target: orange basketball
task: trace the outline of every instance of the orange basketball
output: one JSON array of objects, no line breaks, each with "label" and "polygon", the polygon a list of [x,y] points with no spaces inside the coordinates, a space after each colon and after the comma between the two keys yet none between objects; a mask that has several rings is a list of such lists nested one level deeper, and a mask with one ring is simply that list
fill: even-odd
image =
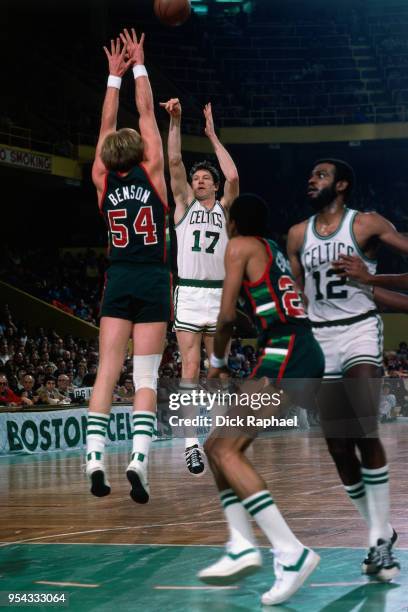
[{"label": "orange basketball", "polygon": [[177,26],[183,24],[189,17],[191,12],[191,8],[189,0],[154,0],[154,10],[159,20],[166,25],[171,26]]}]

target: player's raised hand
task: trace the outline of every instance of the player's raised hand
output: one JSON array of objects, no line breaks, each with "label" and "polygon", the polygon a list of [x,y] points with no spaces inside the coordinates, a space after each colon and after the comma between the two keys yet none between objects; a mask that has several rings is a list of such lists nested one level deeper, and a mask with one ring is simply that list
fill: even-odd
[{"label": "player's raised hand", "polygon": [[212,111],[211,102],[209,102],[209,103],[205,105],[204,110],[203,109],[205,120],[206,120],[205,131],[206,136],[210,139],[216,136],[215,131],[213,118]]},{"label": "player's raised hand", "polygon": [[121,50],[121,44],[119,36],[116,40],[111,39],[110,51],[104,46],[103,48],[107,57],[109,65],[109,71],[110,75],[121,77],[125,74],[131,63],[126,57],[127,49],[125,44]]},{"label": "player's raised hand", "polygon": [[165,108],[165,109],[171,117],[176,118],[180,118],[181,116],[182,111],[180,102],[178,98],[172,98],[165,102],[161,102],[160,105],[161,107]]},{"label": "player's raised hand", "polygon": [[126,45],[127,51],[127,55],[132,66],[133,65],[144,65],[144,45],[145,35],[146,34],[142,33],[139,40],[139,42],[134,28],[131,29],[131,35],[126,27],[120,35],[122,42]]},{"label": "player's raised hand", "polygon": [[353,256],[341,254],[338,260],[332,264],[337,273],[340,277],[352,279],[365,284],[369,284],[372,277],[366,265],[360,257],[353,255]]}]

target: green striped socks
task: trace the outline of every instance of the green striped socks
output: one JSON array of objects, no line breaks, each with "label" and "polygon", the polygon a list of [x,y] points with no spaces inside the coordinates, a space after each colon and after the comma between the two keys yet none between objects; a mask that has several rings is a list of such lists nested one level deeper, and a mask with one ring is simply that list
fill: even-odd
[{"label": "green striped socks", "polygon": [[386,465],[380,468],[370,469],[362,467],[361,470],[366,493],[370,527],[369,538],[369,546],[375,546],[378,539],[388,540],[392,534],[392,528],[389,522],[389,475],[388,466]]},{"label": "green striped socks", "polygon": [[86,447],[87,445],[86,455],[87,461],[94,460],[98,460],[102,461],[103,457],[103,453],[105,446],[105,439],[110,417],[110,415],[94,412],[89,412],[87,422]]},{"label": "green striped socks", "polygon": [[228,525],[229,531],[228,554],[233,555],[244,552],[254,551],[256,548],[255,538],[248,514],[241,502],[232,489],[227,489],[220,492],[220,499]]},{"label": "green striped socks", "polygon": [[369,524],[369,518],[365,486],[363,480],[353,485],[344,485],[344,488],[348,495],[350,499],[360,514],[367,524]]},{"label": "green striped socks", "polygon": [[272,545],[274,549],[290,553],[301,553],[303,549],[303,545],[297,539],[285,521],[273,500],[268,490],[262,490],[241,501],[246,509],[254,518],[259,526],[265,534]]},{"label": "green striped socks", "polygon": [[156,414],[149,411],[135,411],[133,414],[133,437],[132,460],[135,459],[142,461],[147,457],[152,439],[156,422]]}]

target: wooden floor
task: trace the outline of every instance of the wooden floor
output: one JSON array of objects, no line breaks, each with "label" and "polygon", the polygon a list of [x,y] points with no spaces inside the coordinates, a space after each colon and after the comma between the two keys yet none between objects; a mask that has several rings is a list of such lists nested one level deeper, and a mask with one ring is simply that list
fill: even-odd
[{"label": "wooden floor", "polygon": [[[108,475],[113,489],[111,495],[99,500],[90,494],[83,468],[83,453],[75,452],[0,458],[0,543],[23,542],[50,543],[148,544],[203,544],[220,545],[225,542],[227,529],[210,472],[199,478],[192,477],[186,470],[181,439],[174,442],[154,442],[150,460],[151,502],[144,506],[135,504],[129,497],[129,486],[124,473],[129,459],[127,447],[107,454]],[[258,439],[247,454],[266,481],[276,502],[296,534],[305,544],[316,547],[365,547],[367,534],[364,524],[345,494],[323,441],[317,434],[300,434],[295,432],[281,437]],[[399,534],[398,547],[408,547],[408,498],[407,479],[408,457],[408,423],[383,425],[383,440],[387,450],[391,476],[391,492],[392,524]],[[258,532],[260,544],[268,545],[262,535]]]}]

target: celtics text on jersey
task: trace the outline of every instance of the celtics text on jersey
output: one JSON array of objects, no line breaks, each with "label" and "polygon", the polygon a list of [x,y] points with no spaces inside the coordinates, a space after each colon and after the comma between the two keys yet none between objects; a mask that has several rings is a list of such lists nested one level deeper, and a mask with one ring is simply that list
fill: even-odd
[{"label": "celtics text on jersey", "polygon": [[225,210],[218,200],[211,209],[207,209],[195,199],[192,203],[188,206],[181,220],[175,226],[177,238],[177,256],[178,274],[181,279],[189,279],[197,281],[219,281],[221,286],[225,275],[224,260],[225,251],[228,241]]},{"label": "celtics text on jersey", "polygon": [[358,255],[365,261],[371,274],[376,274],[376,261],[368,259],[360,249],[353,232],[353,224],[358,211],[345,208],[342,219],[338,227],[332,234],[325,236],[318,234],[316,228],[316,214],[309,219],[306,227],[303,245],[300,254],[305,280],[305,294],[308,299],[308,315],[311,322],[330,322],[343,320],[375,310],[375,306],[372,289],[358,282],[339,277],[336,271],[332,268],[332,263],[338,260],[340,254],[353,255]]}]

